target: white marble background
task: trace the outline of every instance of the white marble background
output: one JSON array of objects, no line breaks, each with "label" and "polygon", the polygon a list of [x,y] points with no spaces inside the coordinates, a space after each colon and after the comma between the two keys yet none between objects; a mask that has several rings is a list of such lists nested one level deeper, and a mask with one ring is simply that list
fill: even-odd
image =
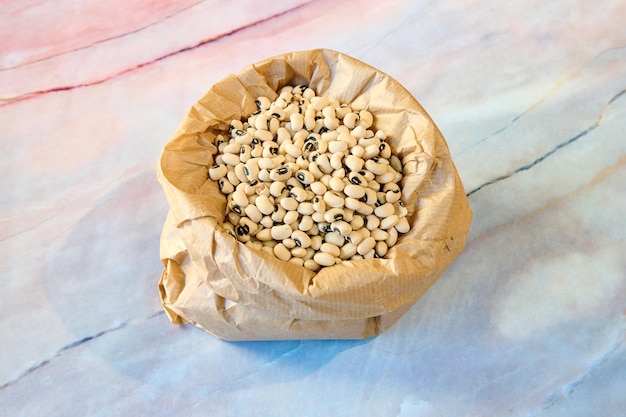
[{"label": "white marble background", "polygon": [[[552,416],[626,416],[626,209],[626,32],[624,0],[502,2],[498,1],[221,1],[24,1],[4,2],[0,8],[0,148],[0,291],[0,414],[8,416],[401,416]],[[387,333],[368,341],[223,342],[192,327],[171,325],[160,308],[156,285],[161,272],[158,244],[167,205],[154,173],[160,151],[189,107],[216,81],[248,64],[279,53],[319,47],[337,49],[387,72],[410,90],[436,121],[447,140],[475,214],[466,249],[427,294]]]}]

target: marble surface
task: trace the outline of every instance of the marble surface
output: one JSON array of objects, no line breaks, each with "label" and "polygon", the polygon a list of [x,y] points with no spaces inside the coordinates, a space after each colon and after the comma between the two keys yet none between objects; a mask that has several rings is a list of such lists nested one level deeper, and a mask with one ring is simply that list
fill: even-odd
[{"label": "marble surface", "polygon": [[[624,1],[395,1],[171,1],[45,2],[30,0],[4,3],[0,10],[0,190],[0,281],[3,295],[0,304],[0,414],[8,416],[331,416],[607,416],[626,416],[626,209],[626,32],[623,28],[626,6]],[[321,47],[339,50],[385,71],[405,86],[427,110],[446,137],[475,215],[465,251],[398,323],[378,338],[362,341],[223,342],[193,327],[171,325],[161,308],[156,287],[160,275],[159,236],[168,206],[154,175],[157,157],[189,107],[215,82],[250,63],[279,53]]]}]

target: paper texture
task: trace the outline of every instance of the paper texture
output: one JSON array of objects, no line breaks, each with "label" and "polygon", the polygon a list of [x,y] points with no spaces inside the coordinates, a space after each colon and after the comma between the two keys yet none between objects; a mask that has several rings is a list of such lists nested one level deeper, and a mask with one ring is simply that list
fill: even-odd
[{"label": "paper texture", "polygon": [[[192,323],[219,338],[233,340],[324,339],[362,339],[380,334],[401,317],[436,280],[463,249],[472,216],[465,194],[444,139],[435,124],[409,92],[389,76],[349,56],[331,50],[319,49],[280,55],[249,66],[217,83],[193,106],[163,151],[158,166],[158,177],[170,206],[161,239],[161,257],[165,267],[158,286],[163,306],[173,324]],[[375,115],[375,127],[386,132],[389,144],[403,162],[402,198],[409,211],[408,218],[412,228],[388,252],[385,258],[348,261],[313,272],[299,266],[281,261],[261,251],[256,251],[238,242],[222,228],[226,202],[216,183],[208,178],[207,168],[213,164],[217,149],[213,142],[217,134],[227,130],[231,120],[246,117],[256,110],[255,100],[259,95],[274,100],[281,86],[306,84],[321,95],[335,98],[356,108],[367,108]]]}]

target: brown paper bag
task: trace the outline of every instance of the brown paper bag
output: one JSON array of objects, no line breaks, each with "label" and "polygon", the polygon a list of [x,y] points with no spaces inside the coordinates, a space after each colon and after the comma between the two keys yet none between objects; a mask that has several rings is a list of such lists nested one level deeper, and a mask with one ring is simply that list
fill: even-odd
[{"label": "brown paper bag", "polygon": [[[161,257],[165,266],[159,285],[163,306],[173,324],[192,323],[219,338],[233,340],[324,339],[361,339],[378,335],[396,322],[434,282],[463,249],[472,216],[464,191],[444,139],[433,121],[407,90],[389,76],[349,56],[331,50],[319,49],[284,54],[250,65],[237,74],[228,76],[213,86],[191,109],[163,151],[158,166],[158,177],[170,205],[161,240]],[[238,242],[222,228],[226,202],[216,183],[208,178],[207,168],[213,164],[217,149],[214,143],[216,135],[227,130],[231,120],[246,117],[256,110],[255,99],[262,95],[274,100],[282,86],[309,85],[320,95],[333,97],[356,108],[368,108],[374,115],[376,128],[384,131],[392,148],[402,161],[404,168],[401,186],[411,228],[388,252],[385,258],[348,261],[313,272],[303,267],[285,262]]]}]

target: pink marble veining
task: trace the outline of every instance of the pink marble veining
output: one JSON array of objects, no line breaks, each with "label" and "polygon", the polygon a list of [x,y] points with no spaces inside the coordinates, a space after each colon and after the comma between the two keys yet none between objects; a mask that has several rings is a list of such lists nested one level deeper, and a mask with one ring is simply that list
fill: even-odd
[{"label": "pink marble veining", "polygon": [[[615,417],[623,415],[626,365],[626,280],[624,202],[626,198],[626,32],[622,29],[626,3],[618,0],[509,3],[482,1],[250,1],[195,1],[175,2],[0,2],[0,214],[0,280],[3,296],[0,305],[0,411],[11,416],[195,415],[230,416],[238,415],[457,416]],[[389,331],[370,341],[224,343],[189,326],[172,326],[162,312],[155,287],[161,272],[158,237],[168,207],[154,176],[159,153],[188,109],[213,83],[250,63],[282,52],[320,47],[335,48],[386,72],[402,83],[429,112],[446,138],[475,214],[466,250],[416,305]]]}]

